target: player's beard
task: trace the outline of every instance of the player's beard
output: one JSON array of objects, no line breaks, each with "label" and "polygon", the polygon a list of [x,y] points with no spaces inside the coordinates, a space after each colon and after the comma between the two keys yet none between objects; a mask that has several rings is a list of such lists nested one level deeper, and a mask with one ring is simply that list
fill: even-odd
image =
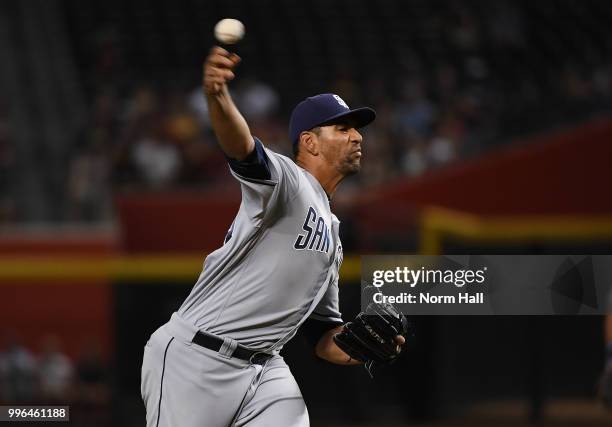
[{"label": "player's beard", "polygon": [[360,171],[361,165],[360,161],[360,157],[355,158],[351,152],[345,159],[342,163],[340,169],[340,173],[344,176],[350,176],[356,174]]}]

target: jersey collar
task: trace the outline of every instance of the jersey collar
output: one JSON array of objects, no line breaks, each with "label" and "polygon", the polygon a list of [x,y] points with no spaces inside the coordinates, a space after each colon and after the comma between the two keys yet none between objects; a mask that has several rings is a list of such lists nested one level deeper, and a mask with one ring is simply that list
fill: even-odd
[{"label": "jersey collar", "polygon": [[306,177],[308,178],[311,183],[312,186],[322,195],[324,195],[328,202],[328,204],[331,200],[331,197],[330,197],[322,186],[320,182],[307,170],[299,166],[305,173]]}]

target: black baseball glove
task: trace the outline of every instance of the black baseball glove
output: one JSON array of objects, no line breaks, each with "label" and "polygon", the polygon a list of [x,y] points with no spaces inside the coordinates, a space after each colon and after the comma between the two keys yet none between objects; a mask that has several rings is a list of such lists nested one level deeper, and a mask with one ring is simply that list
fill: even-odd
[{"label": "black baseball glove", "polygon": [[370,303],[365,311],[358,314],[354,321],[346,323],[342,331],[333,336],[334,342],[346,353],[352,358],[364,363],[369,374],[373,377],[375,367],[392,364],[399,356],[401,348],[396,341],[396,337],[400,335],[406,338],[409,332],[409,323],[404,315],[391,304],[385,303]]}]

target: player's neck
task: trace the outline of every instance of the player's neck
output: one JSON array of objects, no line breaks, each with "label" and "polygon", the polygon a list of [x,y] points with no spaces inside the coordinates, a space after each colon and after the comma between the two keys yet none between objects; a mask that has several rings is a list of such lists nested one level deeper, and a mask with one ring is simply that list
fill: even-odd
[{"label": "player's neck", "polygon": [[306,164],[303,162],[298,162],[299,166],[306,170],[318,180],[330,200],[332,198],[339,184],[345,176],[338,173],[337,170],[324,166],[326,165]]}]

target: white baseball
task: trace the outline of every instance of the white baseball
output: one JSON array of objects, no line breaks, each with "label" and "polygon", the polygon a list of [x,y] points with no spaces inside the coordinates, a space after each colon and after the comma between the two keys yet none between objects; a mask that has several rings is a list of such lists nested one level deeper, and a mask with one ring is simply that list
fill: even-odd
[{"label": "white baseball", "polygon": [[215,37],[219,42],[230,45],[238,42],[244,37],[245,31],[244,25],[239,20],[227,18],[220,21],[215,25],[214,32]]}]

